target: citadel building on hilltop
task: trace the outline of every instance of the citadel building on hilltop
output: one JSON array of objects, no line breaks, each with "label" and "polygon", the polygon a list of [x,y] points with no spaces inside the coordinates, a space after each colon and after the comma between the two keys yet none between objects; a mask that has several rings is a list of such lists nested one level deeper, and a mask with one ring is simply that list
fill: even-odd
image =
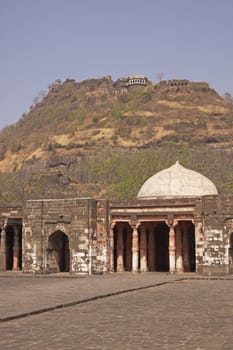
[{"label": "citadel building on hilltop", "polygon": [[[186,89],[191,89],[195,91],[199,91],[203,92],[212,90],[206,82],[192,82],[186,79],[173,79],[169,80],[162,80],[158,83],[153,86],[160,89],[164,89],[172,91],[178,91]],[[134,87],[145,87],[151,84],[151,83],[147,77],[143,75],[132,75],[134,76],[123,77],[118,79],[113,83],[113,87],[119,90],[124,91],[128,91],[129,88]]]},{"label": "citadel building on hilltop", "polygon": [[75,273],[98,273],[130,271],[134,272],[163,271],[173,273],[193,272],[202,273],[233,273],[233,197],[220,197],[214,184],[204,176],[196,172],[185,168],[177,162],[173,166],[159,172],[150,178],[144,183],[139,191],[136,199],[132,201],[112,201],[83,198],[32,200],[27,200],[24,205],[10,205],[0,207],[0,268],[4,271],[8,270],[38,273],[66,272]]}]

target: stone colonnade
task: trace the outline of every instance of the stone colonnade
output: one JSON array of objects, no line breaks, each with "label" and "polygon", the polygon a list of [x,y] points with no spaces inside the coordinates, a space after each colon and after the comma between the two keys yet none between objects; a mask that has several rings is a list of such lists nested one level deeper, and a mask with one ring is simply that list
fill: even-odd
[{"label": "stone colonnade", "polygon": [[[6,218],[2,227],[1,226],[0,235],[0,270],[4,271],[5,270],[9,269],[10,270],[16,271],[21,269],[21,243],[22,239],[20,236],[20,228],[18,224],[10,224],[8,223],[8,219]],[[9,233],[11,237],[11,241],[10,239],[8,242],[7,237]]]},{"label": "stone colonnade", "polygon": [[[163,264],[167,257],[167,269],[170,273],[191,271],[195,271],[195,236],[199,234],[200,226],[199,224],[195,227],[192,220],[182,221],[174,221],[171,225],[166,220],[162,221],[146,222],[135,221],[137,222],[125,221],[112,221],[110,229],[109,260],[109,270],[120,272],[127,270],[134,272],[157,271],[156,260],[156,251],[160,254],[167,255],[163,258]],[[156,248],[156,239],[155,232],[162,223],[163,231],[167,229],[167,251],[162,247]],[[166,232],[162,232],[162,241],[166,235]]]}]

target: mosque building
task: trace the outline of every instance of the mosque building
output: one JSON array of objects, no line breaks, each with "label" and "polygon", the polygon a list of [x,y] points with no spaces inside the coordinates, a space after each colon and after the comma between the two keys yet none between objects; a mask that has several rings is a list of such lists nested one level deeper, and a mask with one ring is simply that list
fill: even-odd
[{"label": "mosque building", "polygon": [[177,162],[170,167],[159,172],[151,177],[142,185],[135,200],[127,201],[111,201],[88,198],[73,198],[34,200],[27,200],[24,205],[10,205],[0,206],[0,271],[21,271],[27,273],[50,273],[65,272],[85,274],[132,271],[137,272],[163,271],[169,273],[192,273],[233,274],[233,197],[219,195],[215,186],[208,178],[197,172],[187,169]]}]

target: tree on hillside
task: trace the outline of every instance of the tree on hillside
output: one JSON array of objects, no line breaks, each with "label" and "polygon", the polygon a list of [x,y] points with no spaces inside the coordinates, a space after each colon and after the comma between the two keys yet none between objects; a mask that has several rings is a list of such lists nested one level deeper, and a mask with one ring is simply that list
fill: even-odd
[{"label": "tree on hillside", "polygon": [[38,94],[33,100],[31,108],[35,107],[38,103],[42,101],[43,99],[47,94],[48,93],[44,90],[40,90]]},{"label": "tree on hillside", "polygon": [[158,72],[156,75],[156,77],[159,83],[160,82],[162,81],[165,74],[162,72]]},{"label": "tree on hillside", "polygon": [[231,103],[233,103],[233,96],[228,92],[227,92],[223,95],[223,99],[224,98],[226,102]]}]

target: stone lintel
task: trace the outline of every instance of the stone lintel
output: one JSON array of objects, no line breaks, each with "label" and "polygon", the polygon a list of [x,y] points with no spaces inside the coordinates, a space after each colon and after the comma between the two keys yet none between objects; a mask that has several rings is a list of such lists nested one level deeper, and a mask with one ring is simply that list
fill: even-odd
[{"label": "stone lintel", "polygon": [[173,206],[175,207],[167,207],[147,208],[121,208],[115,208],[110,210],[110,214],[113,215],[120,215],[118,214],[125,215],[133,215],[131,214],[138,215],[146,215],[150,215],[153,213],[186,213],[191,214],[189,213],[194,213],[195,209],[194,206],[189,207],[183,206],[185,207],[177,207]]}]

